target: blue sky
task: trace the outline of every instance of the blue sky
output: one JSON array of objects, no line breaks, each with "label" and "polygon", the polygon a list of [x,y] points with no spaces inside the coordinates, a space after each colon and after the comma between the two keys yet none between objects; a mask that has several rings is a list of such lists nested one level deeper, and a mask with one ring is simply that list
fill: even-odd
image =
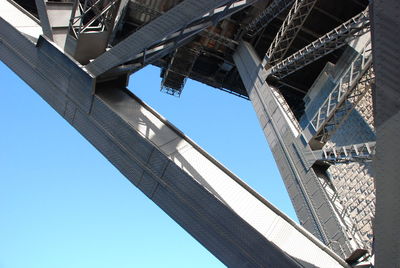
[{"label": "blue sky", "polygon": [[[31,268],[174,267],[225,267],[219,261],[127,180],[90,144],[16,75],[0,61],[0,250],[0,268]],[[149,66],[131,77],[129,89],[141,98],[271,202],[291,217],[295,215],[269,149],[250,102],[194,81],[188,80],[181,97],[177,98],[160,92],[159,68]]]}]

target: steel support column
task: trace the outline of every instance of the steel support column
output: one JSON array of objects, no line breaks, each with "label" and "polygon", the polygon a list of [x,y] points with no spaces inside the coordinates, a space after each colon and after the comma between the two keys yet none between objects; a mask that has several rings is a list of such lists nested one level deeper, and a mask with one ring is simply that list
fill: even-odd
[{"label": "steel support column", "polygon": [[317,266],[340,267],[348,267],[342,260],[308,233],[298,226],[256,193],[153,110],[144,104],[126,89],[101,85],[76,62],[57,49],[52,43],[41,37],[37,44],[31,42],[0,17],[0,58],[37,92],[44,99],[102,153],[134,184],[218,258],[229,267],[313,267]]},{"label": "steel support column", "polygon": [[376,115],[375,124],[377,136],[376,153],[373,163],[375,172],[376,202],[376,213],[374,231],[375,238],[376,268],[400,267],[400,198],[399,161],[398,154],[400,147],[398,140],[400,129],[400,93],[399,89],[400,81],[400,52],[399,48],[400,40],[400,2],[396,0],[373,0],[372,5],[372,10],[371,14],[372,28],[373,61],[375,72],[375,83],[374,102]]},{"label": "steel support column", "polygon": [[354,239],[346,232],[343,220],[338,217],[335,207],[325,191],[320,178],[308,162],[306,157],[311,151],[310,147],[305,143],[297,128],[278,101],[269,85],[265,82],[267,74],[260,60],[250,44],[242,42],[234,56],[234,60],[253,105],[276,161],[282,177],[302,225],[339,254],[343,256],[348,256],[359,246],[352,243]]}]

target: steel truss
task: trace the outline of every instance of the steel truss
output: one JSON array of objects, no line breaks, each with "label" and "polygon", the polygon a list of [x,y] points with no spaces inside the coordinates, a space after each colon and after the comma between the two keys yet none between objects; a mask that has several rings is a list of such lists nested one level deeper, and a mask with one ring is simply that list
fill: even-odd
[{"label": "steel truss", "polygon": [[85,0],[83,4],[79,1],[75,1],[75,2],[70,23],[71,32],[77,40],[81,34],[87,32],[101,32],[108,31],[112,30],[113,23],[116,11],[117,11],[120,0]]},{"label": "steel truss", "polygon": [[339,26],[290,56],[274,66],[270,69],[270,75],[280,80],[317,60],[341,47],[345,46],[348,42],[362,35],[370,30],[369,12],[367,8],[366,10],[357,15],[348,21]]},{"label": "steel truss", "polygon": [[274,19],[293,4],[294,0],[274,0],[264,11],[248,24],[244,30],[244,36],[248,38],[252,38],[253,37],[263,29]]},{"label": "steel truss", "polygon": [[[346,263],[319,241],[301,228],[260,196],[152,109],[147,106],[126,89],[113,83],[101,85],[102,91],[93,90],[98,85],[97,79],[45,38],[40,36],[38,43],[33,43],[0,16],[0,58],[17,73],[46,101],[87,139],[136,186],[228,267],[262,267],[266,266],[283,267],[302,267],[327,265],[331,267],[349,267]],[[155,134],[149,135],[149,131]]]},{"label": "steel truss", "polygon": [[375,153],[376,143],[374,142],[370,142],[368,143],[356,144],[344,146],[337,146],[326,148],[321,149],[323,150],[314,151],[315,155],[317,155],[317,161],[322,161],[327,162],[332,164],[356,162],[368,162],[372,161],[372,159]]},{"label": "steel truss", "polygon": [[132,2],[129,4],[132,5],[132,9],[136,12],[144,14],[149,15],[151,19],[153,19],[158,16],[162,14],[162,13],[147,6],[146,5],[136,1]]},{"label": "steel truss", "polygon": [[313,139],[323,144],[327,142],[340,125],[344,122],[358,103],[363,98],[370,88],[374,80],[374,72],[372,66],[372,56],[371,43],[368,42],[361,53],[351,64],[340,79],[338,83],[318,110],[312,119],[310,124],[315,132]]},{"label": "steel truss", "polygon": [[315,5],[318,0],[296,0],[289,12],[281,27],[278,32],[270,46],[266,54],[266,60],[269,65],[272,66],[284,59],[285,56],[289,48]]},{"label": "steel truss", "polygon": [[[178,28],[171,33],[163,33],[165,36],[156,36],[153,41],[148,40],[134,51],[130,49],[126,51],[122,52],[121,47],[128,48],[130,43],[138,37],[146,33],[153,27],[159,28],[160,21],[172,15],[171,10],[151,21],[115,46],[87,66],[88,70],[97,76],[114,68],[122,65],[123,71],[129,70],[131,72],[137,71],[147,65],[152,63],[161,58],[167,55],[186,43],[192,37],[210,26],[225,18],[230,16],[255,2],[257,0],[239,0],[237,1],[219,1],[226,4],[212,10],[203,15],[198,18],[188,22],[182,22]],[[114,61],[113,51],[118,54],[118,60]],[[107,59],[112,58],[112,60]]]},{"label": "steel truss", "polygon": [[227,46],[232,48],[232,44],[237,46],[237,42],[224,37],[219,36],[205,29],[216,23],[216,22],[228,17],[255,2],[257,0],[247,0],[245,1],[241,0],[239,1],[231,1],[231,3],[227,5],[214,10],[199,20],[192,23],[189,26],[177,31],[159,42],[137,54],[129,64],[133,64],[134,68],[130,71],[135,72],[146,66],[167,55],[183,45],[192,37],[204,30],[204,35],[216,41],[227,45]]},{"label": "steel truss", "polygon": [[[200,35],[210,39],[231,49],[235,49],[236,47],[239,43],[238,42],[234,40],[212,31],[206,29],[199,33]],[[145,14],[150,16],[150,20],[151,20],[157,17],[162,14],[162,12],[155,10],[137,2],[135,2],[130,5],[133,5],[135,11]]]}]

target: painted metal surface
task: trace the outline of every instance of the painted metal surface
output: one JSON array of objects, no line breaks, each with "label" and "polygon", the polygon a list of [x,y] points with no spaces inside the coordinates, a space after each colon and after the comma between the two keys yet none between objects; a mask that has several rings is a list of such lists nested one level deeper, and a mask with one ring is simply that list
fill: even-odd
[{"label": "painted metal surface", "polygon": [[94,94],[95,79],[89,73],[82,69],[78,63],[66,55],[50,42],[41,37],[37,44],[27,39],[0,17],[0,58],[24,80],[116,166],[126,177],[223,262],[230,267],[348,267],[342,260],[308,233],[289,219],[261,197],[179,131],[168,123],[162,117],[123,88],[103,88],[101,92]]},{"label": "painted metal surface", "polygon": [[303,143],[301,134],[295,131],[293,124],[284,109],[279,109],[279,102],[274,96],[273,90],[265,81],[268,74],[250,44],[243,42],[236,53],[234,59],[247,90],[267,139],[298,216],[303,226],[339,254],[343,256],[348,256],[357,248],[356,239],[349,239],[352,235],[347,232],[345,220],[338,215],[336,207],[326,191],[321,174],[311,166],[306,157],[311,152],[311,148]]},{"label": "painted metal surface", "polygon": [[266,60],[270,66],[274,66],[278,62],[282,61],[295,38],[310,14],[317,1],[318,0],[296,0],[294,3],[282,25],[271,44],[266,54]]},{"label": "painted metal surface", "polygon": [[188,25],[196,19],[200,18],[220,6],[230,1],[228,0],[221,0],[217,1],[205,0],[185,0],[161,16],[158,17],[150,22],[105,53],[98,57],[94,61],[87,65],[87,69],[93,74],[97,76],[107,71],[112,68],[128,61],[133,57],[147,49],[152,45],[174,33]]},{"label": "painted metal surface", "polygon": [[[155,62],[160,59],[177,50],[181,47],[197,34],[202,33],[210,38],[214,39],[218,42],[228,42],[232,45],[236,46],[238,43],[233,40],[227,39],[206,30],[218,21],[228,17],[237,12],[249,6],[257,0],[239,0],[218,8],[208,13],[192,23],[188,26],[186,25],[181,29],[171,34],[164,38],[160,39],[152,45],[148,47],[143,46],[137,54],[131,57],[128,64],[121,66],[130,66],[129,71],[132,72],[136,72],[147,65]],[[152,11],[160,15],[162,14]],[[190,63],[194,64],[195,62]]]},{"label": "painted metal surface", "polygon": [[321,149],[322,150],[313,151],[313,154],[316,156],[315,161],[325,161],[334,164],[353,162],[367,162],[371,161],[375,153],[376,146],[376,142],[370,142],[368,143],[356,144],[345,146],[334,146]]},{"label": "painted metal surface", "polygon": [[281,79],[287,76],[317,60],[339,48],[347,45],[349,41],[369,31],[369,14],[367,9],[351,19],[316,40],[275,65],[271,70],[270,75],[274,76],[279,79]]},{"label": "painted metal surface", "polygon": [[311,138],[323,144],[327,142],[343,121],[345,121],[347,117],[353,109],[366,93],[373,83],[372,52],[371,43],[367,42],[360,53],[351,63],[342,74],[338,82],[316,113],[310,120],[310,125],[308,126],[314,134]]},{"label": "painted metal surface", "polygon": [[244,30],[246,36],[251,37],[252,37],[262,30],[266,27],[267,27],[269,23],[287,9],[293,4],[294,0],[274,0],[268,5],[266,9],[262,11],[259,15],[246,26]]},{"label": "painted metal surface", "polygon": [[374,103],[376,111],[375,124],[377,136],[376,153],[373,163],[376,173],[376,213],[374,229],[375,241],[376,267],[400,267],[400,199],[399,160],[397,156],[400,146],[397,141],[400,130],[400,93],[399,89],[400,79],[399,71],[400,67],[400,2],[396,0],[374,0],[372,4],[372,28],[373,62],[375,70],[376,80],[374,95]]}]

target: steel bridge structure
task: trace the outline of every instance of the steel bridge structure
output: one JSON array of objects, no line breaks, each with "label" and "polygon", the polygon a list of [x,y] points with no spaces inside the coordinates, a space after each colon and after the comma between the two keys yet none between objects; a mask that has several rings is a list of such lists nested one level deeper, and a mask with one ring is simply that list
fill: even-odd
[{"label": "steel bridge structure", "polygon": [[[2,0],[0,4],[0,59],[16,73],[111,162],[123,175],[228,267],[400,267],[400,208],[399,204],[400,182],[397,177],[399,143],[395,142],[400,129],[400,48],[400,2],[395,0],[154,0]],[[161,91],[179,97],[182,93],[187,79],[193,79],[251,102],[275,159],[301,225],[291,220],[126,88],[131,75],[150,64],[160,67]]]}]

